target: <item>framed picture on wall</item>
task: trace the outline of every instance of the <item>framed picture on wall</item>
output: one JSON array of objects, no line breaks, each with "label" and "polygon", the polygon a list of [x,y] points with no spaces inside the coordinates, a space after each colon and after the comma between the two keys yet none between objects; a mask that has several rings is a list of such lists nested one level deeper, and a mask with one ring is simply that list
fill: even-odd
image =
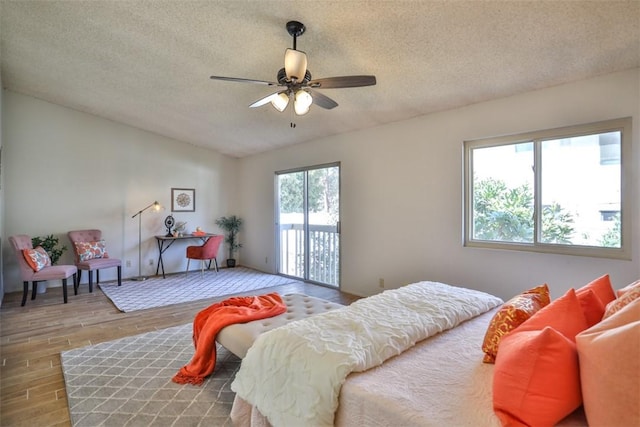
[{"label": "framed picture on wall", "polygon": [[195,212],[195,189],[173,188],[171,190],[171,206],[172,212]]}]

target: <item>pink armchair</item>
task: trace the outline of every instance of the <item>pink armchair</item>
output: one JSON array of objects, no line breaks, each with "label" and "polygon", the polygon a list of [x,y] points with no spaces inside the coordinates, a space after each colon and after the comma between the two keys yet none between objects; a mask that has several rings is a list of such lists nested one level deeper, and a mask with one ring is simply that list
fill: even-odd
[{"label": "pink armchair", "polygon": [[76,280],[77,268],[73,265],[62,265],[46,266],[37,272],[29,265],[25,259],[23,249],[33,249],[31,236],[23,235],[9,236],[10,243],[14,249],[20,270],[21,275],[23,282],[23,294],[21,306],[25,305],[28,292],[28,287],[30,280],[32,283],[32,300],[36,299],[37,287],[38,281],[55,280],[62,280],[63,288],[63,295],[64,303],[67,303],[67,279],[72,276],[74,281],[74,294],[77,294]]},{"label": "pink armchair", "polygon": [[[99,245],[102,240],[102,234],[101,230],[93,229],[88,230],[77,230],[68,232],[68,236],[71,241],[75,257],[75,262],[78,269],[78,275],[77,286],[79,287],[82,271],[88,270],[89,293],[93,291],[93,271],[96,270],[96,284],[99,284],[99,269],[117,267],[117,274],[118,286],[121,286],[121,260],[104,256],[104,252],[95,256],[91,255],[87,257],[79,253],[78,248],[78,243],[85,243],[90,245]],[[104,246],[101,247],[104,251]]]}]

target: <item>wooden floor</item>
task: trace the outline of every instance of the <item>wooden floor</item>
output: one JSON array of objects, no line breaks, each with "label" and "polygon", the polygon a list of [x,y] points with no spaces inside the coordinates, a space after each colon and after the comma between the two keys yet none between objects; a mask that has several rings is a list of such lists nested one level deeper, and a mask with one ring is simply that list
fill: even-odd
[{"label": "wooden floor", "polygon": [[[59,352],[191,322],[198,311],[221,299],[217,298],[127,313],[119,312],[99,288],[90,293],[84,284],[76,297],[71,289],[67,305],[62,303],[62,288],[49,288],[45,294],[39,294],[35,301],[28,299],[24,307],[20,306],[22,292],[5,294],[0,311],[0,426],[71,426]],[[348,305],[358,297],[329,288],[308,284],[280,286],[261,290],[259,292],[301,293]]]}]

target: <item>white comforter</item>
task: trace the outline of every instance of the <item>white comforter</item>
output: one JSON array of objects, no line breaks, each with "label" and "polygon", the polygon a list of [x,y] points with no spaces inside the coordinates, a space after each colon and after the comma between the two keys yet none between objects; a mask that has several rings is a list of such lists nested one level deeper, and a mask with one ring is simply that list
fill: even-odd
[{"label": "white comforter", "polygon": [[291,323],[261,335],[249,350],[231,387],[238,396],[255,406],[275,426],[332,426],[341,387],[349,373],[364,371],[381,364],[387,359],[401,353],[419,341],[453,327],[502,303],[501,299],[485,293],[434,282],[420,282],[360,300],[347,307]]}]

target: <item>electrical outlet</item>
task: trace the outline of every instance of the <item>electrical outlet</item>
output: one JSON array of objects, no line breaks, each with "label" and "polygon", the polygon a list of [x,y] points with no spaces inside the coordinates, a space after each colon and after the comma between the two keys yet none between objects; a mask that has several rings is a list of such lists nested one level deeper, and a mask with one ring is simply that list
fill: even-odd
[{"label": "electrical outlet", "polygon": [[131,262],[132,261],[128,260],[126,262],[126,267],[129,268],[131,267]]},{"label": "electrical outlet", "polygon": [[154,265],[154,261],[153,259],[149,259],[149,265],[152,266]]},{"label": "electrical outlet", "polygon": [[379,288],[384,288],[384,280],[383,278],[379,278]]}]

